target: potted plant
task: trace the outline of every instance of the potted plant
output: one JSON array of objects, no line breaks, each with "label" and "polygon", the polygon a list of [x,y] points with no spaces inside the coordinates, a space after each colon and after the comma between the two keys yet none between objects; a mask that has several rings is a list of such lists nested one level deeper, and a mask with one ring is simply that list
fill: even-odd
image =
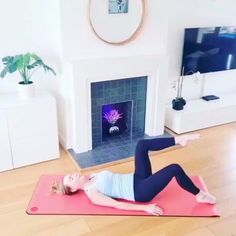
[{"label": "potted plant", "polygon": [[34,90],[33,81],[31,80],[33,75],[39,68],[44,68],[45,72],[49,71],[56,75],[55,71],[50,67],[44,63],[42,59],[34,53],[28,53],[24,54],[21,54],[13,56],[8,56],[3,58],[2,61],[5,66],[3,69],[0,73],[0,77],[3,78],[5,77],[7,73],[13,73],[17,71],[20,73],[21,79],[22,81],[19,82],[19,93],[20,97],[25,98],[26,98],[34,96]]},{"label": "potted plant", "polygon": [[200,73],[198,70],[197,72],[193,71],[192,70],[185,73],[184,68],[183,66],[182,70],[181,75],[178,80],[177,83],[177,94],[176,98],[172,100],[172,108],[175,110],[183,110],[185,105],[186,105],[186,101],[182,96],[182,92],[184,79],[184,75],[190,75],[195,77],[195,79],[198,79],[200,75]]},{"label": "potted plant", "polygon": [[186,100],[182,97],[182,91],[184,76],[183,78],[184,72],[184,66],[182,69],[181,75],[178,80],[177,83],[177,94],[176,98],[172,100],[172,108],[175,110],[183,110],[183,108],[186,104]]}]

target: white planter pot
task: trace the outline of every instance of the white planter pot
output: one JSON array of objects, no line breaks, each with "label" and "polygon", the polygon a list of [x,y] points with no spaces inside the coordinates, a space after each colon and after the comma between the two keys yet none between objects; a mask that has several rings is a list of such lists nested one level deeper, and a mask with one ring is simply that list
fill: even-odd
[{"label": "white planter pot", "polygon": [[31,80],[28,84],[25,84],[21,82],[19,82],[18,89],[18,93],[20,98],[23,99],[27,99],[31,98],[35,96],[35,91],[34,84]]}]

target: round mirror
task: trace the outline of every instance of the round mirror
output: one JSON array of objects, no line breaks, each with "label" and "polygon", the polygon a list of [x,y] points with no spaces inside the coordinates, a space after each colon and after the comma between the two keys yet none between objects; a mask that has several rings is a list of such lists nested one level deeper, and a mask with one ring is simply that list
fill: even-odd
[{"label": "round mirror", "polygon": [[144,21],[145,11],[145,0],[89,0],[89,19],[92,29],[98,38],[99,37],[102,41],[111,44],[124,44],[130,41],[136,37],[142,26]]}]

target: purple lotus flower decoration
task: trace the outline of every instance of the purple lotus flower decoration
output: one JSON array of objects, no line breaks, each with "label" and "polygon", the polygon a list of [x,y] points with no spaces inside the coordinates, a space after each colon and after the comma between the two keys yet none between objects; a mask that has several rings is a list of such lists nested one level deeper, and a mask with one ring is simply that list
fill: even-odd
[{"label": "purple lotus flower decoration", "polygon": [[116,109],[112,109],[114,110],[110,110],[109,112],[105,112],[103,117],[108,121],[108,123],[112,124],[113,126],[121,117],[122,119],[122,113],[118,113],[120,112]]}]

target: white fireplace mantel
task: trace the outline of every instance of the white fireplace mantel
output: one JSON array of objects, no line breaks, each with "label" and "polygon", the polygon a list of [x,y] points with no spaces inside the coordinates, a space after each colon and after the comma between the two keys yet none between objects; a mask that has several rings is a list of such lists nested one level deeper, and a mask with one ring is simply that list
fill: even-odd
[{"label": "white fireplace mantel", "polygon": [[72,131],[73,135],[72,148],[76,153],[81,153],[92,149],[91,106],[91,96],[90,83],[95,82],[122,79],[143,76],[148,76],[147,89],[147,94],[145,126],[145,133],[151,136],[159,135],[163,134],[164,130],[165,106],[165,96],[168,78],[167,77],[167,71],[168,59],[166,55],[140,55],[138,56],[132,56],[112,58],[92,58],[80,59],[73,61],[73,88],[74,90],[72,96],[73,101],[72,114]]}]

